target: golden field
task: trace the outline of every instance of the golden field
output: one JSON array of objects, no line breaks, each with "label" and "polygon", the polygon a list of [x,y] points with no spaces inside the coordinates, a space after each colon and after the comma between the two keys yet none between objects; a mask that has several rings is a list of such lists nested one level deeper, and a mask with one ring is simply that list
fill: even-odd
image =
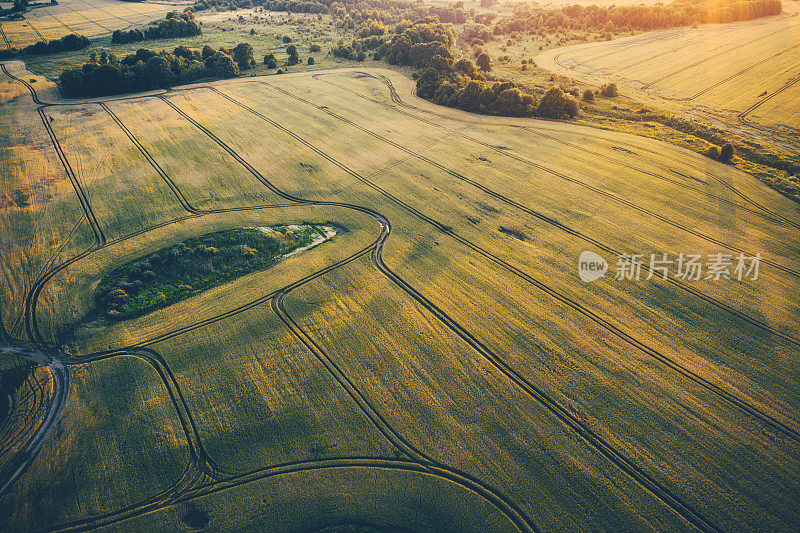
[{"label": "golden field", "polygon": [[653,105],[704,119],[713,124],[721,123],[735,127],[750,126],[770,135],[776,135],[791,142],[800,130],[800,116],[794,103],[800,95],[800,15],[800,6],[795,2],[784,2],[784,12],[780,15],[751,21],[657,31],[605,42],[584,44],[548,50],[536,56],[537,66],[595,85],[615,82],[623,94]]},{"label": "golden field", "polygon": [[40,41],[46,41],[60,38],[65,35],[72,33],[92,38],[111,35],[115,30],[139,27],[164,16],[167,12],[185,7],[178,3],[127,2],[108,0],[64,0],[55,5],[37,7],[27,12],[21,20],[3,21],[0,27],[4,35],[0,37],[0,47],[12,47],[20,49]]},{"label": "golden field", "polygon": [[[46,90],[47,80],[27,74],[46,106],[39,112],[26,87],[6,76],[1,83],[2,190],[30,192],[30,205],[0,208],[2,320],[11,337],[58,346],[70,371],[70,393],[60,422],[25,475],[0,502],[4,530],[191,528],[187,516],[199,512],[215,530],[311,531],[333,523],[363,523],[425,531],[571,531],[796,530],[800,525],[800,413],[797,408],[800,309],[797,302],[800,215],[794,203],[741,171],[656,140],[555,122],[476,116],[435,106],[412,95],[413,82],[394,71],[364,68],[233,80],[99,103],[62,101]],[[349,230],[322,245],[138,319],[107,324],[93,319],[94,290],[103,275],[122,264],[199,235],[230,228],[332,222]],[[578,278],[578,256],[585,250],[597,252],[614,268],[617,254],[762,254],[758,280],[616,280],[610,275],[588,284]]]}]

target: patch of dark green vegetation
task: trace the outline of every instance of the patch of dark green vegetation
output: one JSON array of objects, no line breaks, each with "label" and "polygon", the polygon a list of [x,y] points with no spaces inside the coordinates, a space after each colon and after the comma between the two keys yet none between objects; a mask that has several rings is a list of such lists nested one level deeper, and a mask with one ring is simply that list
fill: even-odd
[{"label": "patch of dark green vegetation", "polygon": [[28,379],[35,365],[26,361],[19,357],[11,355],[4,354],[3,358],[3,362],[0,366],[0,423],[4,422],[9,413],[12,403],[12,398]]},{"label": "patch of dark green vegetation", "polygon": [[192,50],[182,45],[175,48],[172,53],[164,50],[157,52],[143,48],[121,58],[103,49],[99,54],[94,50],[89,53],[89,61],[82,65],[65,68],[60,74],[58,84],[63,95],[69,97],[104,96],[153,90],[213,78],[230,78],[238,76],[242,70],[251,69],[255,64],[253,48],[249,43],[240,43],[232,51],[222,46],[217,52],[207,44],[200,50]]},{"label": "patch of dark green vegetation", "polygon": [[0,60],[9,59],[13,58],[21,54],[40,55],[53,54],[64,52],[84,49],[90,45],[89,39],[82,35],[78,35],[73,33],[58,39],[54,39],[47,42],[41,41],[31,45],[27,46],[21,50],[10,47],[4,50],[0,50]]},{"label": "patch of dark green vegetation", "polygon": [[184,10],[183,14],[176,11],[169,12],[164,19],[147,27],[144,31],[135,28],[129,31],[119,30],[114,31],[112,35],[112,43],[120,43],[124,44],[134,42],[140,42],[145,40],[160,39],[167,39],[183,37],[190,37],[201,35],[202,31],[200,24],[195,20],[194,15],[190,10]]},{"label": "patch of dark green vegetation", "polygon": [[313,531],[313,533],[413,533],[413,530],[392,526],[386,527],[360,523],[347,523],[328,526]]},{"label": "patch of dark green vegetation", "polygon": [[524,242],[528,240],[527,236],[523,233],[519,231],[505,227],[500,226],[499,231],[506,235]]},{"label": "patch of dark green vegetation", "polygon": [[219,232],[187,240],[117,268],[102,279],[96,292],[96,303],[98,314],[111,320],[123,320],[137,317],[170,305],[198,293],[223,284],[247,274],[269,268],[275,264],[286,254],[309,245],[324,232],[316,226],[306,225],[264,229],[236,229]]},{"label": "patch of dark green vegetation", "polygon": [[196,529],[202,529],[206,527],[210,520],[208,514],[202,509],[192,504],[190,504],[188,512],[182,517],[183,522],[189,527]]}]

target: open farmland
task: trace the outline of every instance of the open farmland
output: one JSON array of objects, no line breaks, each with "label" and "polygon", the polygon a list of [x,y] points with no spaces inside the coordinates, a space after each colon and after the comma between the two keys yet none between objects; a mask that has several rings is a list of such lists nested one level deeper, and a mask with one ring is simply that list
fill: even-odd
[{"label": "open farmland", "polygon": [[[0,207],[1,339],[46,346],[49,359],[19,390],[22,416],[5,419],[1,435],[9,435],[0,466],[16,463],[28,439],[36,437],[43,404],[66,386],[61,417],[25,472],[0,498],[0,528],[5,530],[174,529],[313,531],[334,524],[366,524],[423,531],[664,531],[797,530],[800,526],[800,380],[799,213],[796,204],[742,171],[652,139],[552,122],[484,117],[442,108],[413,96],[413,82],[392,70],[348,69],[231,80],[134,97],[88,102],[59,100],[44,81],[16,64],[0,79],[3,192],[20,191],[27,201]],[[115,322],[95,315],[95,291],[105,275],[146,256],[214,232],[296,224],[331,224],[346,231],[309,250],[137,318]],[[588,249],[614,265],[619,254],[761,254],[759,279],[644,279],[614,279],[612,272],[589,284],[578,277],[578,257]]]},{"label": "open farmland", "polygon": [[549,50],[538,55],[535,60],[540,67],[596,85],[612,82],[617,83],[622,93],[654,105],[727,124],[746,124],[772,135],[778,135],[795,143],[800,127],[800,115],[795,104],[800,96],[800,7],[795,2],[785,2],[782,15],[752,21],[651,32],[608,42],[585,44]]},{"label": "open farmland", "polygon": [[40,41],[48,41],[72,33],[92,38],[111,35],[115,30],[130,29],[143,26],[154,20],[162,18],[167,12],[184,8],[179,2],[169,3],[130,2],[118,0],[62,0],[56,5],[48,5],[34,8],[24,14],[24,18],[17,20],[6,20],[0,21],[2,32],[0,39],[0,48],[22,48]]}]

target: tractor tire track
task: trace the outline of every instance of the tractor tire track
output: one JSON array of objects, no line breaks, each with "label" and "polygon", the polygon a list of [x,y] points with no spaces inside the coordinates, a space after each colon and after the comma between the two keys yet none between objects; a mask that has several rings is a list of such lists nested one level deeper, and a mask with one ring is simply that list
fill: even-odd
[{"label": "tractor tire track", "polygon": [[[596,245],[597,241],[576,230],[570,228],[545,215],[537,212],[485,186],[470,178],[396,142],[390,140],[332,111],[325,106],[319,106],[285,90],[263,82],[267,86],[311,106],[412,156],[450,175],[475,187],[506,204],[514,207],[534,217],[580,238],[585,241]],[[706,235],[683,224],[674,221],[667,217],[640,206],[615,194],[609,192],[578,179],[566,175],[534,161],[508,152],[509,157],[549,173],[561,179],[588,189],[597,194],[615,201],[658,220],[670,226],[680,229],[701,239],[727,249],[749,256],[753,254],[734,245],[728,244]],[[761,262],[800,278],[800,272],[763,258]],[[618,251],[606,246],[607,250],[615,255],[620,255]]]},{"label": "tractor tire track", "polygon": [[[587,425],[545,393],[528,382],[470,334],[384,265],[381,256],[382,245],[388,235],[387,231],[377,246],[372,249],[373,264],[400,288],[415,300],[430,310],[437,309],[433,314],[447,327],[462,338],[481,355],[535,400],[543,405],[555,415],[559,420],[582,437],[587,444],[617,466],[679,516],[702,531],[717,531],[716,527],[687,504],[675,496],[670,491],[625,457],[590,429]],[[290,130],[223,93],[218,93],[231,101],[255,114],[308,147],[316,153],[418,217],[445,233],[468,245],[483,254],[490,254],[392,195]],[[236,152],[202,125],[187,115],[162,95],[161,98],[166,101],[180,114],[194,124],[232,155]],[[236,160],[244,161],[237,153]],[[246,168],[251,169],[250,165],[246,163]],[[277,194],[288,195],[276,191]]]},{"label": "tractor tire track", "polygon": [[[758,328],[769,332],[792,344],[800,346],[800,339],[778,329],[757,318],[751,316],[687,284],[673,278],[667,277],[667,282],[690,293],[720,309],[728,312]],[[476,182],[468,180],[475,186],[486,193],[539,219],[612,255],[620,255],[620,252],[606,245],[551,218],[536,212]],[[405,209],[414,211],[418,217],[423,215],[387,192],[371,181],[361,176],[293,133],[288,133],[305,144],[313,150],[369,186],[373,188],[396,203],[402,204]],[[289,132],[284,128],[255,110],[212,88],[215,92],[237,104],[276,126],[283,131]],[[436,222],[439,227],[443,230],[447,229],[444,225]],[[646,270],[650,270],[649,265],[641,265]]]},{"label": "tractor tire track", "polygon": [[169,187],[175,195],[181,204],[184,210],[193,214],[197,214],[201,212],[190,203],[167,173],[164,171],[148,151],[110,108],[103,102],[98,103],[122,130],[130,140]]},{"label": "tractor tire track", "polygon": [[800,81],[800,74],[794,80],[786,84],[782,87],[751,106],[743,112],[738,115],[738,119],[744,123],[752,125],[751,123],[746,120],[747,115],[765,103],[786,90],[792,87]]},{"label": "tractor tire track", "polygon": [[[349,468],[374,469],[417,473],[451,482],[483,498],[502,511],[503,501],[497,498],[496,493],[470,477],[456,470],[444,467],[427,467],[410,460],[394,459],[379,457],[336,457],[324,459],[300,461],[267,467],[240,474],[225,480],[206,484],[159,504],[147,504],[119,513],[109,513],[100,517],[94,517],[88,521],[77,521],[52,527],[44,530],[50,532],[79,532],[119,523],[132,518],[185,503],[207,496],[269,478],[299,472],[339,470]],[[533,532],[538,530],[523,526],[520,530],[524,532]]]},{"label": "tractor tire track", "polygon": [[33,24],[31,19],[25,19],[27,23],[27,24],[38,36],[40,40],[46,44],[48,43],[48,40],[44,38],[42,34],[39,31]]},{"label": "tractor tire track", "polygon": [[2,27],[2,24],[0,24],[0,37],[2,37],[2,39],[7,49],[11,49],[11,45]]},{"label": "tractor tire track", "polygon": [[[547,285],[459,235],[443,224],[428,217],[372,182],[337,161],[298,136],[295,137],[316,152],[419,218],[425,221],[491,261],[580,313],[611,333],[642,352],[666,365],[680,374],[755,418],[765,425],[769,426],[800,443],[800,433],[777,419],[691,370],[678,362],[625,332],[621,329],[573,299]],[[698,290],[687,286],[687,290],[706,301],[708,297]],[[251,109],[221,92],[222,96],[243,107]],[[732,313],[746,315],[733,308],[729,308]],[[250,110],[266,120],[272,122],[256,111]],[[721,305],[728,305],[714,300],[708,303],[716,302]]]},{"label": "tractor tire track", "polygon": [[106,238],[92,209],[87,196],[75,174],[60,144],[44,111],[44,107],[39,107],[37,110],[66,173],[72,183],[82,208],[88,220],[95,238],[96,246],[102,246],[106,243]]},{"label": "tractor tire track", "polygon": [[[720,183],[758,210],[752,209],[683,182],[674,180],[623,161],[545,133],[541,129],[527,126],[513,126],[558,143],[608,160],[635,171],[700,193],[716,200],[760,216],[775,223],[800,229],[800,223],[793,221],[758,203],[722,179],[693,165],[689,166]],[[527,164],[528,160],[513,153],[475,138],[459,130],[455,130],[435,121],[425,119],[414,113],[407,112],[395,106],[348,89],[341,85],[323,78],[324,74],[315,74],[314,78],[334,86],[348,90],[349,93],[424,123],[453,133],[493,151]],[[449,120],[460,121],[458,117],[450,116],[430,110],[420,108],[404,102],[397,93],[391,81],[386,76],[361,73],[365,76],[372,77],[385,84],[389,90],[391,100],[400,107]],[[637,146],[629,145],[637,150],[648,152],[661,158],[665,157],[682,164],[686,164],[676,158]],[[675,174],[674,170],[654,160],[648,161]],[[583,136],[608,141],[606,137],[582,133]]]},{"label": "tractor tire track", "polygon": [[190,460],[206,475],[212,479],[217,480],[232,474],[218,467],[206,451],[202,443],[197,426],[181,389],[171,369],[160,353],[152,349],[141,347],[137,347],[110,354],[71,358],[67,361],[67,365],[76,366],[97,362],[120,356],[130,356],[145,361],[155,370],[166,388],[183,430],[189,449]]}]

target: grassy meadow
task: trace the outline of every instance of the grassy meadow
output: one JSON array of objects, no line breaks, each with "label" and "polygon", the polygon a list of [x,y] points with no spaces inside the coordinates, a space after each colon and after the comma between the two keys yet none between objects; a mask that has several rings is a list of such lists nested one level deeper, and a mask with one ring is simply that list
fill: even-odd
[{"label": "grassy meadow", "polygon": [[[25,476],[0,501],[4,530],[110,527],[117,530],[190,529],[195,521],[215,530],[315,531],[336,524],[446,531],[683,531],[709,524],[718,530],[789,531],[800,528],[800,414],[796,363],[800,350],[798,211],[795,204],[746,173],[658,140],[571,124],[473,115],[433,105],[412,95],[413,81],[392,70],[359,67],[184,86],[163,95],[48,106],[42,111],[80,187],[69,181],[36,107],[20,86],[6,79],[0,86],[4,149],[0,170],[4,190],[36,190],[28,206],[2,206],[2,320],[12,336],[24,340],[31,327],[29,288],[56,262],[74,258],[33,297],[41,339],[69,354],[70,394],[62,418]],[[293,224],[332,224],[349,230],[317,247],[145,315],[101,326],[83,319],[92,313],[99,280],[124,264],[216,231]],[[678,281],[612,279],[617,254],[660,254],[762,254],[759,279]],[[603,255],[613,271],[591,284],[578,279],[578,257],[585,249]],[[96,243],[75,190],[83,191],[105,241]]]}]

